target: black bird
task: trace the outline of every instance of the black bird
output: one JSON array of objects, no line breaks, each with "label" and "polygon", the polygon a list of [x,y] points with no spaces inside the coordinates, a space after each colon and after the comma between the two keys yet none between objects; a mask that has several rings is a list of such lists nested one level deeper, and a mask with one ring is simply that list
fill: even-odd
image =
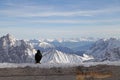
[{"label": "black bird", "polygon": [[42,60],[42,55],[40,51],[41,50],[37,50],[37,53],[35,55],[35,59],[36,63],[40,63],[41,58]]}]

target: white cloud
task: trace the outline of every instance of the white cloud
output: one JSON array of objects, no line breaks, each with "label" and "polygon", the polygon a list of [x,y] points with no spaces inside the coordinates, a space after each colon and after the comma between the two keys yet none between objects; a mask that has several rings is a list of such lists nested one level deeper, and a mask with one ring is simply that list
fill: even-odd
[{"label": "white cloud", "polygon": [[[87,20],[89,19],[85,20],[76,20],[68,19],[70,20],[66,19],[53,19],[47,20],[37,19],[39,20],[33,19],[25,19],[19,20],[15,21],[17,20],[9,21],[10,20],[6,21],[0,21],[0,26],[8,26],[13,25],[26,24],[30,24],[28,25],[33,24],[84,24],[88,25],[89,23],[89,26],[96,24],[101,24],[102,25],[103,23],[103,26],[105,22],[106,25],[112,25],[112,26],[116,25],[120,25],[119,22],[120,24],[120,19],[119,18],[116,18],[112,19],[99,19],[101,20],[96,19],[92,20],[93,19],[89,20],[91,19]],[[100,26],[98,25],[97,25],[95,26]]]},{"label": "white cloud", "polygon": [[98,19],[94,20],[66,20],[68,19],[64,20],[66,19],[58,20],[60,19],[54,20],[27,20],[24,22],[33,23],[62,23],[75,24],[89,24],[102,23],[109,23],[120,22],[120,21],[119,17],[118,19],[109,19],[97,20]]},{"label": "white cloud", "polygon": [[8,8],[9,9],[4,8],[3,10],[0,10],[0,15],[10,16],[15,17],[43,17],[58,16],[62,16],[66,17],[65,16],[69,17],[74,16],[93,16],[97,15],[106,14],[120,12],[120,7],[118,6],[119,7],[114,7],[110,8],[112,7],[102,9],[92,10],[82,10],[72,11],[68,11],[64,9],[62,9],[66,11],[59,11],[54,8],[56,7],[48,6],[41,5],[43,6],[33,5],[22,5],[8,4],[12,7],[10,9]]}]

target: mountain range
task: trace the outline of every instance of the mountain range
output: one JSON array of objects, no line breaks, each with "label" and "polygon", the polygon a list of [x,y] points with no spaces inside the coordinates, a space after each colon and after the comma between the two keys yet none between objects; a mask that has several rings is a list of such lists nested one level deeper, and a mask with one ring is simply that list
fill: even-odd
[{"label": "mountain range", "polygon": [[105,61],[107,60],[112,61],[116,61],[120,60],[120,40],[113,38],[107,39],[103,39],[95,40],[92,38],[88,39],[81,39],[61,40],[61,41],[56,39],[48,40],[47,39],[43,40],[42,39],[40,40],[19,40],[15,39],[12,35],[8,34],[0,38],[0,62],[20,63],[34,63],[34,56],[36,52],[37,49],[41,50],[43,57],[41,61],[41,63],[81,63],[87,61]]},{"label": "mountain range", "polygon": [[86,54],[89,54],[93,56],[94,57],[94,61],[106,61],[107,60],[112,61],[116,61],[120,60],[120,40],[119,39],[111,38],[110,39],[106,39],[105,41],[105,39],[101,39],[95,42],[93,46],[88,50],[87,50]]}]

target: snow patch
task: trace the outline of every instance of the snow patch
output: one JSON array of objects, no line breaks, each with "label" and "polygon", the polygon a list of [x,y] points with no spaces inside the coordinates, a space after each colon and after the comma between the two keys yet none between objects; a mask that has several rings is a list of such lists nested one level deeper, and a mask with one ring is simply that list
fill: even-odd
[{"label": "snow patch", "polygon": [[39,45],[40,47],[44,49],[49,48],[53,48],[54,46],[46,42],[41,42]]},{"label": "snow patch", "polygon": [[0,68],[23,68],[28,67],[37,68],[35,67],[39,68],[37,67],[42,68],[51,68],[58,67],[65,68],[69,67],[67,68],[72,67],[82,66],[87,67],[99,65],[105,65],[116,66],[120,66],[120,61],[116,61],[110,62],[111,61],[106,61],[104,62],[87,62],[80,64],[82,63],[68,63],[70,64],[66,63],[45,63],[41,64],[27,63],[23,63],[19,64],[13,63],[0,63]]}]

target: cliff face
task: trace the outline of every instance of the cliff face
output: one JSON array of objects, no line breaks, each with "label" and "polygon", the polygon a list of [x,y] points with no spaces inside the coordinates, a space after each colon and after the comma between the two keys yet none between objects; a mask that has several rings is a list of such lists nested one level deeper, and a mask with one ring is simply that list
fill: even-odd
[{"label": "cliff face", "polygon": [[75,67],[63,68],[59,67],[55,68],[56,67],[50,68],[49,69],[47,68],[29,67],[29,66],[22,68],[18,67],[20,68],[0,68],[0,80],[120,80],[120,66],[116,66],[100,65],[96,65],[98,66],[85,67],[81,66]]}]

